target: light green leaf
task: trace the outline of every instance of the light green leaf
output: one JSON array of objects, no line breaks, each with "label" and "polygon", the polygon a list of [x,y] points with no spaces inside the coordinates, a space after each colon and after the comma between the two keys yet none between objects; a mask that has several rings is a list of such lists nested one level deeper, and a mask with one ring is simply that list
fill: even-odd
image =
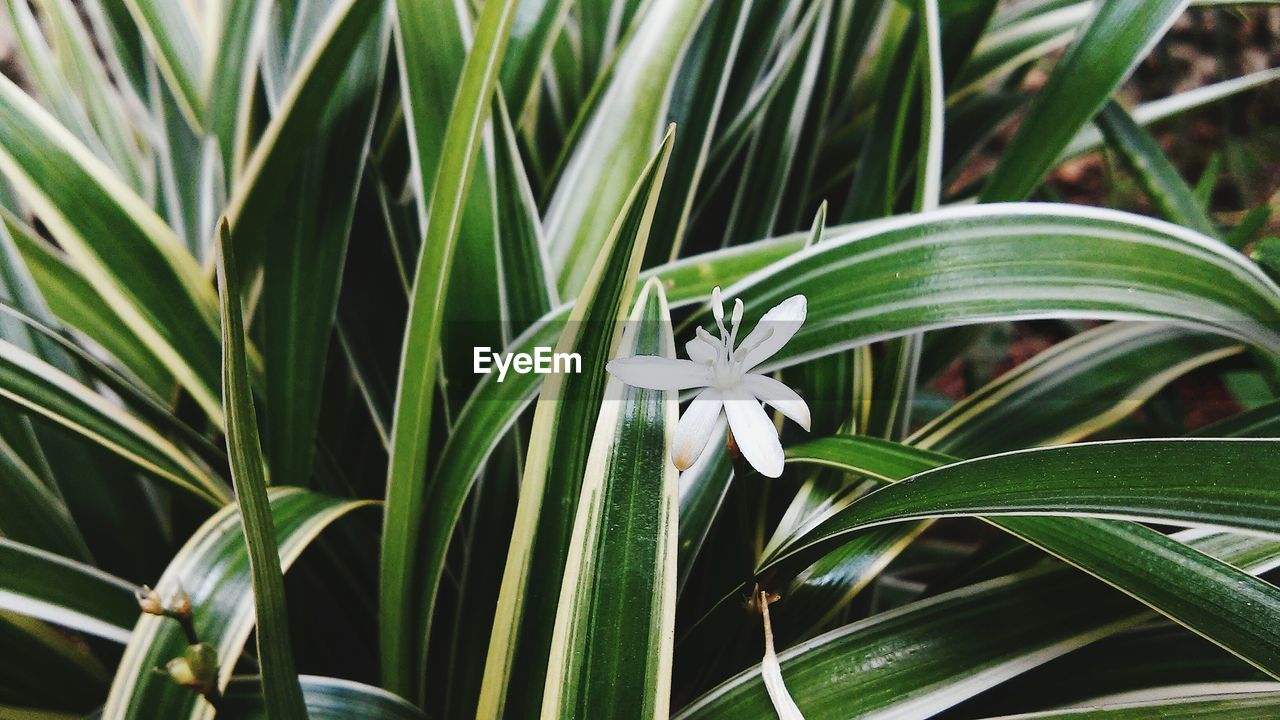
[{"label": "light green leaf", "polygon": [[550,258],[557,275],[557,286],[563,297],[575,297],[582,288],[614,220],[619,216],[632,187],[633,179],[640,176],[651,155],[653,144],[661,136],[674,72],[708,2],[704,0],[657,0],[650,2],[624,46],[619,51],[606,87],[597,91],[598,100],[572,146],[566,148],[566,159],[544,218]]},{"label": "light green leaf", "polygon": [[[382,542],[380,614],[384,685],[393,691],[420,697],[425,678],[422,672],[425,635],[420,629],[427,619],[414,613],[411,583],[418,566],[416,560],[427,464],[427,454],[446,298],[463,209],[476,165],[482,134],[490,112],[500,64],[514,15],[516,0],[487,3],[479,17],[475,38],[464,66],[444,136],[438,172],[432,188],[423,243],[415,273],[394,412],[387,483],[387,513]],[[425,98],[410,94],[410,112]]]},{"label": "light green leaf", "polygon": [[198,130],[204,127],[206,79],[202,54],[203,46],[189,5],[183,2],[172,2],[168,0],[124,0],[155,62],[192,128]]}]

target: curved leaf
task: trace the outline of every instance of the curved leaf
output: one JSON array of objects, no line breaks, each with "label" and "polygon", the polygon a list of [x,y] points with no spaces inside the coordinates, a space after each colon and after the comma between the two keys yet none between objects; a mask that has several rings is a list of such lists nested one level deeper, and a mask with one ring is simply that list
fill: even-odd
[{"label": "curved leaf", "polygon": [[56,422],[119,455],[150,473],[168,480],[217,506],[231,499],[225,482],[194,461],[155,429],[118,405],[45,362],[7,342],[0,340],[0,396]]},{"label": "curved leaf", "polygon": [[[155,588],[164,598],[181,587],[191,595],[194,612],[194,625],[199,639],[215,646],[220,662],[219,687],[225,687],[240,654],[254,627],[254,606],[248,558],[236,506],[227,506],[206,521],[176,554]],[[211,718],[214,710],[198,696],[152,670],[184,652],[187,643],[177,622],[145,614],[137,620],[115,676],[102,716],[117,718]],[[282,567],[287,568],[330,523],[357,508],[368,506],[369,502],[336,500],[295,488],[279,488],[268,491]]]},{"label": "curved leaf", "polygon": [[907,520],[966,515],[1068,515],[1136,519],[1180,525],[1221,527],[1280,536],[1280,496],[1264,482],[1280,453],[1280,441],[1259,439],[1189,439],[1139,440],[1090,443],[1012,452],[958,462],[914,474],[859,499],[806,532],[803,538],[790,543],[790,551],[767,559],[766,566],[780,562],[791,553],[811,552],[811,546],[867,528]]},{"label": "curved leaf", "polygon": [[[426,716],[422,711],[395,695],[376,687],[337,678],[304,675],[299,677],[308,717],[312,720],[347,720],[354,718],[373,720],[423,720]],[[268,715],[260,693],[260,686],[256,678],[233,678],[223,696],[222,711],[241,720],[270,720],[275,715]]]},{"label": "curved leaf", "polygon": [[1132,413],[1169,382],[1197,367],[1239,353],[1244,347],[1229,338],[1195,329],[1161,323],[1112,323],[1077,334],[1037,355],[979,389],[913,434],[907,442],[916,447],[968,457],[1020,448],[1074,442],[1106,428]]},{"label": "curved leaf", "polygon": [[138,614],[138,605],[134,596],[135,586],[86,564],[0,537],[0,608],[120,643],[128,642],[131,627]]},{"label": "curved leaf", "polygon": [[[1219,242],[1170,224],[1122,212],[1052,204],[1007,204],[955,208],[885,221],[838,236],[781,261],[729,287],[724,294],[743,298],[746,317],[756,316],[796,293],[807,295],[810,321],[760,369],[766,372],[855,346],[916,331],[990,321],[1058,317],[1168,320],[1205,328],[1280,353],[1280,289],[1242,257]],[[687,323],[711,325],[710,309],[704,308]]]},{"label": "curved leaf", "polygon": [[18,189],[88,281],[134,333],[194,397],[216,423],[222,418],[217,391],[217,358],[216,297],[193,257],[164,221],[76,139],[8,79],[0,78],[0,167]]},{"label": "curved leaf", "polygon": [[[1121,593],[1100,591],[1095,581],[1067,568],[1047,571],[1039,570],[992,580],[914,603],[834,630],[780,653],[783,675],[799,707],[810,720],[881,713],[909,717],[930,716],[1020,673],[1150,617]],[[680,720],[727,717],[774,717],[757,665],[730,679],[694,701],[674,716]],[[1218,554],[1217,564],[1232,563],[1257,571],[1275,566],[1278,544],[1254,539],[1223,544],[1221,535],[1187,539],[1190,549],[1169,538],[1189,559],[1204,558],[1197,548]],[[1115,559],[1137,569],[1160,559],[1141,546],[1116,547]],[[1198,572],[1172,565],[1178,571],[1178,594],[1192,594]],[[785,598],[773,611],[776,616],[786,612]]]}]

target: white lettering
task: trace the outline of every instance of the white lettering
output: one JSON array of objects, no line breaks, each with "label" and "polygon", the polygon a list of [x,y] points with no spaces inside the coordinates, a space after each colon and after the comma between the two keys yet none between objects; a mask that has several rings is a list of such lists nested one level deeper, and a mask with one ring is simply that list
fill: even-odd
[{"label": "white lettering", "polygon": [[554,353],[550,347],[535,346],[533,353],[507,353],[495,352],[489,347],[482,347],[473,348],[473,369],[476,374],[491,374],[496,367],[499,383],[504,381],[509,371],[513,371],[519,374],[539,374],[566,373],[580,374],[582,370],[582,361],[579,353]]}]

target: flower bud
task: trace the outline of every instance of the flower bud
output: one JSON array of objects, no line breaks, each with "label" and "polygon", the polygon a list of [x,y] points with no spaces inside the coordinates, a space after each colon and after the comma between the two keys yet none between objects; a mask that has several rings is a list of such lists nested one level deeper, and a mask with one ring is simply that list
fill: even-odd
[{"label": "flower bud", "polygon": [[159,594],[153,589],[146,585],[142,585],[134,591],[142,613],[160,616],[165,614]]},{"label": "flower bud", "polygon": [[169,614],[176,619],[185,619],[191,617],[192,605],[190,596],[180,587],[170,598],[167,609]]},{"label": "flower bud", "polygon": [[209,693],[216,687],[218,666],[216,650],[206,642],[188,646],[183,656],[174,658],[165,665],[165,672],[180,686],[195,690],[203,694]]}]

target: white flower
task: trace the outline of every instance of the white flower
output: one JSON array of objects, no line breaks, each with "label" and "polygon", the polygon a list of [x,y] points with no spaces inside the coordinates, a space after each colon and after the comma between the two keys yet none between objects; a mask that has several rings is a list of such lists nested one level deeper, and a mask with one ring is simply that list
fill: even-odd
[{"label": "white flower", "polygon": [[693,465],[703,451],[723,409],[740,453],[758,472],[769,477],[780,477],[785,459],[776,428],[760,403],[767,403],[809,431],[811,414],[804,400],[786,385],[768,376],[750,372],[780,350],[798,330],[806,318],[807,301],[804,295],[792,296],[767,312],[740,345],[734,347],[743,313],[743,301],[735,300],[729,328],[725,328],[720,288],[713,290],[712,309],[720,334],[719,340],[700,327],[695,338],[686,344],[689,361],[648,355],[616,359],[607,364],[607,371],[628,385],[655,390],[675,390],[707,388],[697,395],[677,424],[671,459],[681,472]]}]

